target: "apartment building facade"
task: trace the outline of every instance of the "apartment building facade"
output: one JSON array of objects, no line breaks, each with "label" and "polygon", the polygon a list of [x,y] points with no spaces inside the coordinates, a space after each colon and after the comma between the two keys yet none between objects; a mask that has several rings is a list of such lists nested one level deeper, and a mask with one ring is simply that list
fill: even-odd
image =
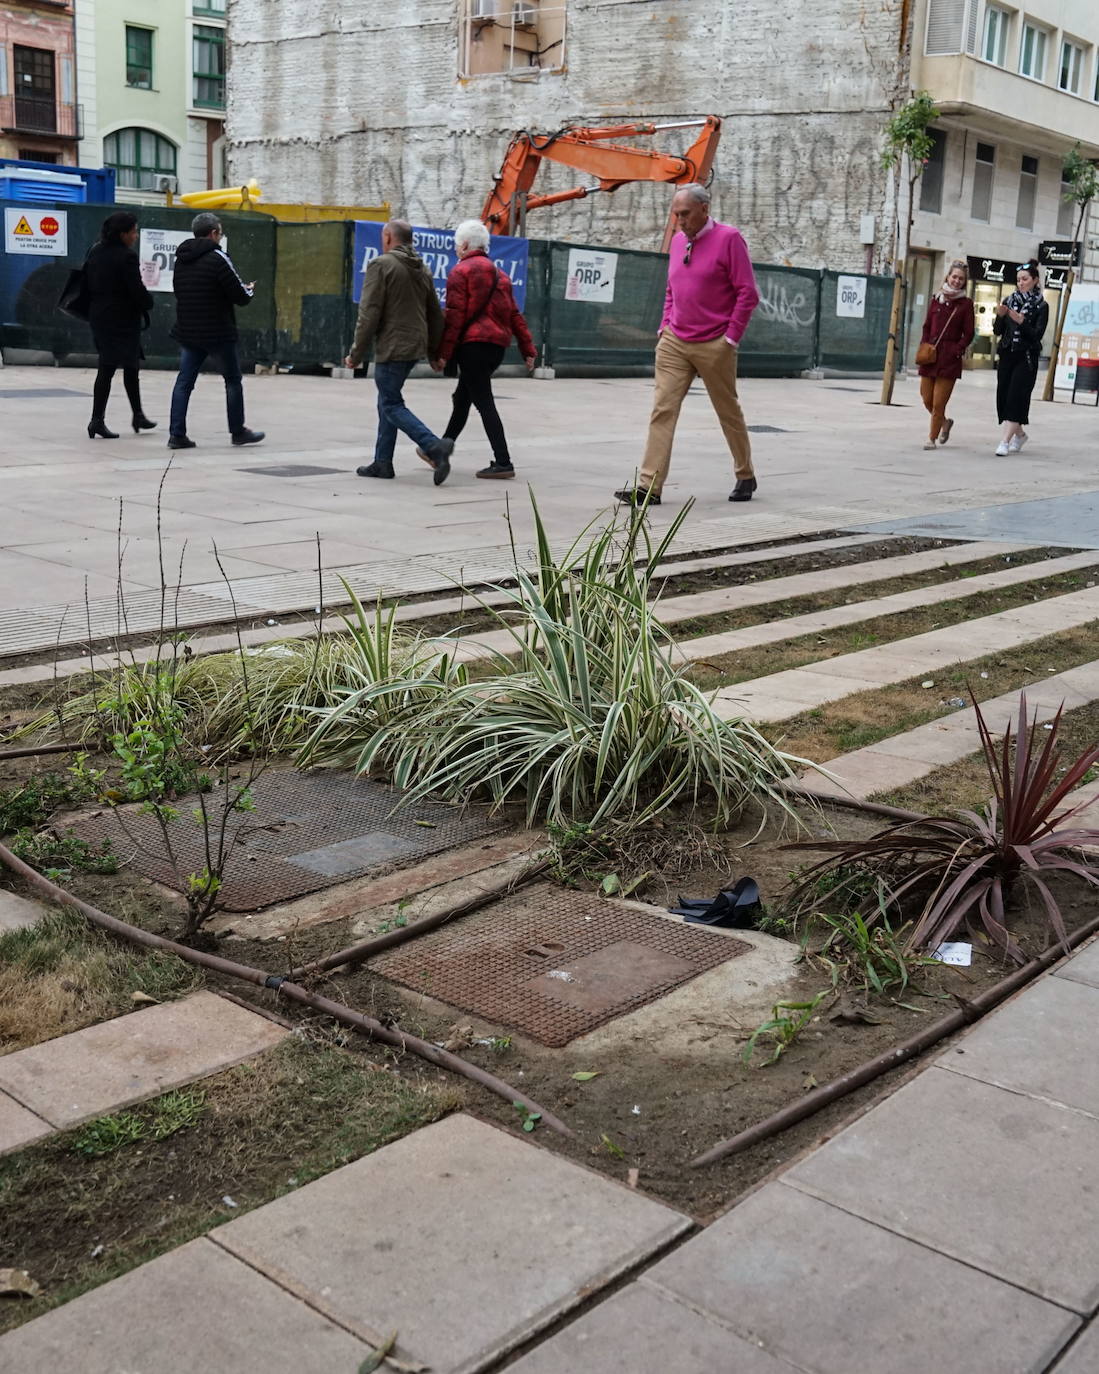
[{"label": "apartment building facade", "polygon": [[227,0],[76,0],[76,46],[78,86],[84,111],[84,135],[79,148],[82,165],[114,167],[119,202],[162,204],[168,191],[197,191],[224,184],[224,130]]},{"label": "apartment building facade", "polygon": [[72,0],[4,0],[0,5],[0,156],[31,161],[74,165],[80,133],[80,111],[76,97],[74,59],[74,21]]},{"label": "apartment building facade", "polygon": [[[977,321],[973,364],[991,366],[994,305],[1013,288],[1016,265],[1036,256],[1044,265],[1052,316],[1069,263],[1077,210],[1063,199],[1062,160],[1077,141],[1086,157],[1099,158],[1099,2],[1092,0],[917,0],[913,16],[911,86],[931,92],[942,115],[934,125],[935,148],[918,187],[912,233],[913,285],[909,302],[909,348],[914,347],[928,299],[953,257],[968,260]],[[1079,275],[1099,277],[1099,220],[1085,226]]]}]

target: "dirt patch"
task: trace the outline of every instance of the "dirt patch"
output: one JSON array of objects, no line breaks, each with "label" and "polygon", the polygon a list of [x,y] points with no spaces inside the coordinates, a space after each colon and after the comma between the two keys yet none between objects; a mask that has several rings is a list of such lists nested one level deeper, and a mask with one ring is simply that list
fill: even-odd
[{"label": "dirt patch", "polygon": [[[394,1063],[337,1045],[319,1028],[187,1091],[192,1109],[176,1117],[185,1123],[161,1139],[118,1130],[119,1115],[148,1125],[165,1121],[164,1098],[53,1138],[0,1161],[0,1254],[6,1263],[26,1269],[46,1290],[39,1300],[0,1303],[1,1333],[182,1243],[372,1151],[461,1105],[461,1095],[435,1076],[405,1077]],[[124,1141],[101,1155],[87,1152],[121,1137]]]},{"label": "dirt patch", "polygon": [[[983,753],[977,752],[951,765],[940,768],[906,787],[875,796],[878,801],[920,812],[949,813],[958,808],[979,808],[987,803],[991,795],[990,781]],[[1058,734],[1064,762],[1058,773],[1062,776],[1071,762],[1086,751],[1099,745],[1099,701],[1063,714]],[[1092,772],[1099,778],[1099,767]]]},{"label": "dirt patch", "polygon": [[[1087,584],[1080,573],[1070,573],[1017,586],[916,609],[871,618],[829,631],[818,631],[770,644],[754,645],[748,653],[741,648],[724,655],[716,654],[690,666],[691,678],[705,689],[731,685],[791,669],[813,665],[847,654],[907,639],[933,630],[967,623],[978,618],[1079,590]],[[1020,652],[1031,649],[1028,643]]]},{"label": "dirt patch", "polygon": [[[952,992],[968,997],[1004,976],[1002,961],[977,942],[973,967],[918,969],[904,995],[872,999],[869,1020],[832,1019],[839,1008],[829,993],[787,1052],[766,1069],[744,1063],[744,1050],[755,1025],[738,1022],[735,1007],[686,1014],[687,1030],[675,1047],[634,1035],[596,1052],[575,1044],[555,1051],[526,1041],[508,1026],[487,1024],[437,1003],[402,992],[366,967],[325,977],[316,985],[324,994],[439,1043],[459,1036],[460,1052],[522,1090],[567,1121],[577,1135],[567,1142],[538,1126],[537,1142],[623,1182],[636,1167],[641,1189],[705,1220],[770,1171],[890,1087],[906,1069],[781,1136],[709,1170],[688,1170],[691,1157],[930,1024],[953,1008]],[[56,1247],[59,1267],[44,1271],[55,1299],[62,1284],[97,1282],[227,1217],[222,1195],[250,1206],[306,1177],[319,1153],[333,1165],[352,1156],[363,1136],[343,1136],[344,1101],[312,1067],[298,1068],[279,1101],[238,1129],[242,1107],[201,1122],[163,1142],[140,1142],[91,1168],[54,1143],[25,1152],[0,1170],[0,1222],[20,1238],[27,1269],[46,1264]],[[654,855],[675,855],[678,816],[653,830],[653,848],[614,858],[624,884],[652,869],[633,894],[666,906],[678,896],[711,896],[745,871],[757,878],[774,917],[791,873],[815,856],[782,848],[791,834],[747,825],[698,845],[688,834],[689,863],[654,862]],[[514,1130],[523,1123],[514,1106],[407,1056],[337,1033],[356,1049],[356,1064],[397,1065],[404,1087],[446,1098]],[[156,891],[124,873],[111,878],[75,874],[71,884],[89,901],[152,929],[173,935],[180,916]],[[272,943],[219,939],[217,948],[234,960],[276,973],[348,943],[350,918]],[[811,835],[863,837],[880,827],[874,819],[837,809],[806,816]],[[306,1025],[326,1024],[278,1001],[275,993],[210,974],[205,982]],[[1066,878],[1057,888],[1070,930],[1094,914],[1094,901],[1074,878]],[[1012,929],[1029,955],[1046,947],[1045,925],[1038,912],[1012,912]],[[823,969],[802,965],[788,988],[788,999],[807,1002],[832,985]],[[18,1160],[31,1156],[39,1161],[38,1188],[31,1187]],[[578,884],[596,891],[605,875],[595,862]],[[113,1246],[113,1269],[90,1252],[101,1242]],[[59,1171],[60,1188],[41,1186],[50,1169]],[[472,1036],[454,1029],[472,1023]],[[579,1082],[575,1073],[598,1075]]]},{"label": "dirt patch", "polygon": [[1091,623],[1017,647],[935,670],[932,689],[923,687],[926,674],[872,691],[853,694],[835,703],[815,708],[781,722],[761,724],[761,733],[791,753],[820,763],[907,731],[961,709],[958,702],[968,703],[970,690],[980,703],[1094,660],[1096,653],[1096,622]]}]

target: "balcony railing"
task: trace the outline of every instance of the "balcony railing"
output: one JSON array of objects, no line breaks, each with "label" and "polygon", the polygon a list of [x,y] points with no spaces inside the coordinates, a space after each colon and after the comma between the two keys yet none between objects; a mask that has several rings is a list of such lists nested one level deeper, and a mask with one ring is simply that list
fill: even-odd
[{"label": "balcony railing", "polygon": [[26,94],[0,96],[0,128],[16,133],[73,140],[83,137],[81,105]]}]

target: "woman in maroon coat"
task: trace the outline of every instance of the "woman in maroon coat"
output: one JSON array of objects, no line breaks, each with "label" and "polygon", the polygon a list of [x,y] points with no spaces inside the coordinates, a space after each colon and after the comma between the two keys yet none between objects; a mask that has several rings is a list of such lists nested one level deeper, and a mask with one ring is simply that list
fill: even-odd
[{"label": "woman in maroon coat", "polygon": [[452,413],[443,437],[456,440],[466,424],[471,405],[478,410],[493,453],[493,463],[477,472],[477,478],[510,479],[515,475],[504,429],[493,397],[491,381],[514,335],[529,373],[533,371],[536,353],[525,319],[515,303],[510,279],[493,264],[487,254],[489,233],[481,221],[465,221],[455,230],[455,248],[460,260],[448,274],[444,335],[434,367],[441,371],[449,363],[456,368],[459,381],[452,400]]},{"label": "woman in maroon coat", "polygon": [[923,448],[929,450],[948,441],[954,421],[946,417],[946,408],[956,382],[962,371],[962,358],[974,335],[975,323],[973,302],[966,294],[968,271],[965,262],[955,260],[950,265],[946,279],[938,292],[932,298],[922,330],[921,343],[934,345],[936,354],[935,362],[919,365],[921,399],[930,416],[929,437]]}]

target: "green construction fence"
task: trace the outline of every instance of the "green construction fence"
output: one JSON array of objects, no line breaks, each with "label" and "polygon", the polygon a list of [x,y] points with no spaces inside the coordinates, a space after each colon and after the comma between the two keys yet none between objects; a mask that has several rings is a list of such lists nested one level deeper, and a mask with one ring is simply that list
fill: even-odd
[{"label": "green construction fence", "polygon": [[[353,223],[344,221],[282,223],[265,214],[221,212],[231,255],[243,279],[257,282],[255,299],[238,313],[242,362],[248,367],[278,365],[304,371],[337,366],[351,346],[356,310],[351,297]],[[663,305],[667,259],[660,253],[531,239],[525,312],[543,364],[564,377],[649,375],[652,371],[654,346]],[[885,351],[892,287],[889,277],[844,277],[829,271],[757,264],[755,270],[761,298],[740,350],[740,372],[748,376],[788,376],[815,369],[858,372],[880,370]],[[88,326],[61,314],[55,306],[70,268],[80,264],[111,207],[71,204],[54,208],[67,212],[67,255],[43,258],[0,251],[0,343],[6,361],[83,366],[95,364]],[[610,301],[569,299],[570,254],[578,250],[614,255],[616,276]],[[174,368],[179,350],[171,337],[175,297],[158,291],[143,347],[150,367]],[[188,231],[193,214],[189,208],[134,208],[141,222],[166,231]],[[862,311],[841,308],[853,282],[855,297],[862,296]]]}]

